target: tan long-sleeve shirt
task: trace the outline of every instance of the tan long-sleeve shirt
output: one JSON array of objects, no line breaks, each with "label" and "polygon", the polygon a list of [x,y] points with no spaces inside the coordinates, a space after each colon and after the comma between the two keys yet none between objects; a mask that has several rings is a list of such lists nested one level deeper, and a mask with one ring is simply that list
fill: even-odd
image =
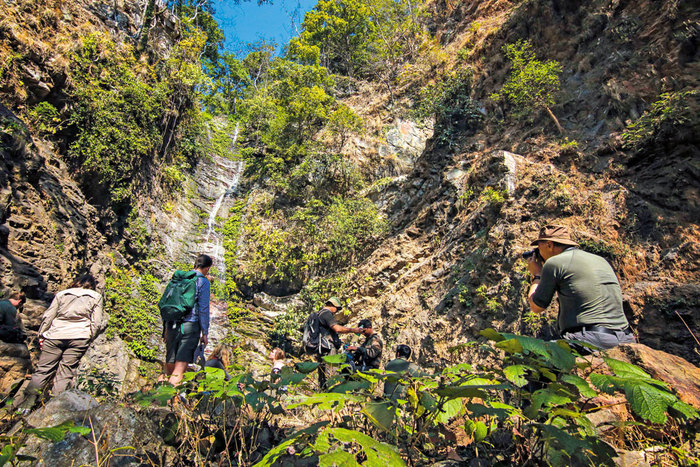
[{"label": "tan long-sleeve shirt", "polygon": [[58,293],[43,315],[42,323],[39,330],[39,335],[49,339],[94,339],[107,324],[107,317],[103,309],[103,297],[93,290],[80,288],[71,288]]}]

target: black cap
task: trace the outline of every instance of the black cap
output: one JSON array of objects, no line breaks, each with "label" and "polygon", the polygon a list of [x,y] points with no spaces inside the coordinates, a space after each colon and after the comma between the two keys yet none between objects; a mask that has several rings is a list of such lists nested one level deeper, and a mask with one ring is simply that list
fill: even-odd
[{"label": "black cap", "polygon": [[396,353],[398,357],[410,358],[412,352],[411,348],[407,345],[403,344],[401,344],[396,347]]},{"label": "black cap", "polygon": [[364,319],[360,321],[358,325],[359,328],[372,328],[372,325],[370,320],[368,319]]}]

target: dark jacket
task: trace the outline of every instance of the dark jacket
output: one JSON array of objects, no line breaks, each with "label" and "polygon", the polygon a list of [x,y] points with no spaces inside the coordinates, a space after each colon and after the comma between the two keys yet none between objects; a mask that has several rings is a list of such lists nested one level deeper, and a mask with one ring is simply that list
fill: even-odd
[{"label": "dark jacket", "polygon": [[379,369],[383,347],[383,344],[379,335],[375,333],[367,337],[363,344],[355,351],[354,357],[357,367],[361,371],[365,371],[371,369]]}]

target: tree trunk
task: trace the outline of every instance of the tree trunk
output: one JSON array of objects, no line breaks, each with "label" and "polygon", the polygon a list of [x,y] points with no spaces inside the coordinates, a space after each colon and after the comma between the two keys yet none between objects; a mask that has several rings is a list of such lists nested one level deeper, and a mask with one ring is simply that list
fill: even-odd
[{"label": "tree trunk", "polygon": [[563,129],[560,124],[558,120],[554,114],[549,107],[550,106],[545,106],[545,110],[546,110],[548,114],[555,124],[558,130],[559,134],[563,134]]}]

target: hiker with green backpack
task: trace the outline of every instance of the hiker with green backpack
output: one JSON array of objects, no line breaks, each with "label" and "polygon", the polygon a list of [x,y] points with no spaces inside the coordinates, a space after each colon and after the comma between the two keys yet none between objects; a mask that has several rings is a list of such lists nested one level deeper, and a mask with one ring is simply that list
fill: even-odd
[{"label": "hiker with green backpack", "polygon": [[165,372],[170,384],[175,385],[179,384],[188,365],[193,361],[195,351],[200,341],[205,347],[208,343],[208,336],[210,317],[210,281],[206,278],[213,263],[211,256],[202,254],[197,257],[192,271],[175,271],[172,278],[158,304],[163,322],[164,334],[166,347]]}]

